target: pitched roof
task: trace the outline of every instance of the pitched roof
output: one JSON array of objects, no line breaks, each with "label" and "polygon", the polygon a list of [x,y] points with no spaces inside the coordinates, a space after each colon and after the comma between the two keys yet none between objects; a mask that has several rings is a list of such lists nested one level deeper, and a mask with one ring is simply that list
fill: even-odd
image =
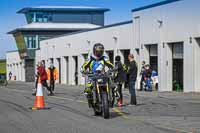
[{"label": "pitched roof", "polygon": [[[51,38],[51,39],[65,36],[77,34],[82,33],[93,31],[103,29],[112,27],[119,26],[127,24],[130,24],[134,22],[131,20],[127,21],[126,21],[112,24],[100,27],[89,29],[78,31],[70,33],[59,35]],[[49,39],[44,39],[47,40]]]}]

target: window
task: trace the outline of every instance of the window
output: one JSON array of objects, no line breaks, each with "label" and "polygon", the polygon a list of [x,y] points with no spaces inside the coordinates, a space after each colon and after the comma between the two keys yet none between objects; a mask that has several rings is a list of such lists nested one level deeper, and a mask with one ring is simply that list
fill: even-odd
[{"label": "window", "polygon": [[173,58],[176,59],[183,59],[183,43],[177,43],[173,44]]},{"label": "window", "polygon": [[40,23],[45,22],[51,22],[52,20],[52,18],[53,14],[49,12],[28,12],[30,13],[26,13],[26,18],[28,23],[37,22],[42,22]]},{"label": "window", "polygon": [[33,22],[34,16],[34,14],[32,13],[26,13],[26,19],[28,23],[28,24]]},{"label": "window", "polygon": [[40,36],[39,39],[39,41],[46,40],[44,39],[49,39],[51,37],[45,36]]},{"label": "window", "polygon": [[34,49],[38,48],[37,43],[38,45],[36,38],[36,36],[27,36],[25,37],[24,37],[27,49]]},{"label": "window", "polygon": [[36,14],[36,22],[51,22],[52,20],[52,13],[49,13],[39,12],[37,13]]}]

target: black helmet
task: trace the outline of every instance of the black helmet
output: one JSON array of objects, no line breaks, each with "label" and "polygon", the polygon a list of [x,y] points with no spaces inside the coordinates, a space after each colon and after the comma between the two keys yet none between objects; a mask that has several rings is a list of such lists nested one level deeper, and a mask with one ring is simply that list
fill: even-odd
[{"label": "black helmet", "polygon": [[121,57],[119,55],[115,57],[115,61],[118,61],[118,63],[121,59]]},{"label": "black helmet", "polygon": [[93,49],[93,53],[95,56],[99,58],[103,56],[104,50],[104,48],[103,44],[99,43],[95,43],[97,44],[94,44]]}]

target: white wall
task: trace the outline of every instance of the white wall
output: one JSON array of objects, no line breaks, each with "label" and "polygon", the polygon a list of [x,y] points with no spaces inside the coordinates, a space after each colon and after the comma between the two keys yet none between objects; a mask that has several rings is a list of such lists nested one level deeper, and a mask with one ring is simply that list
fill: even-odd
[{"label": "white wall", "polygon": [[18,51],[14,51],[16,52],[9,52],[6,54],[7,66],[7,79],[9,79],[9,74],[11,71],[12,75],[12,79],[10,80],[14,80],[14,76],[16,76],[16,81],[25,81],[25,75],[24,64],[23,60],[20,59]]},{"label": "white wall", "polygon": [[[125,24],[109,27],[96,30],[89,31],[76,34],[68,35],[56,38],[41,41],[41,46],[40,50],[37,50],[36,55],[37,60],[47,60],[51,58],[59,58],[68,57],[69,59],[69,84],[75,84],[74,81],[75,64],[74,63],[73,56],[78,56],[78,67],[79,71],[82,63],[83,65],[84,59],[81,55],[89,52],[87,51],[92,51],[93,44],[99,42],[105,45],[105,50],[115,50],[114,55],[116,55],[116,50],[130,49],[132,45],[133,44],[131,39],[132,35],[132,23],[128,23],[126,24]],[[78,70],[79,77],[78,75],[79,84],[84,84],[84,79],[80,77],[82,76]],[[61,75],[62,79],[62,83],[66,83],[66,75]],[[66,74],[66,68],[62,68],[62,73],[63,74]],[[61,64],[62,67],[66,66]]]},{"label": "white wall", "polygon": [[[197,61],[198,52],[200,52],[194,39],[196,37],[200,37],[200,18],[199,14],[200,10],[199,5],[200,5],[200,1],[196,0],[183,0],[155,7],[134,12],[133,13],[133,23],[139,20],[134,20],[139,17],[140,21],[140,24],[134,24],[133,31],[138,31],[138,25],[139,27],[139,32],[134,32],[133,36],[138,39],[134,43],[135,48],[139,48],[141,49],[141,45],[150,44],[158,44],[158,62],[159,84],[159,89],[162,91],[172,91],[172,60],[170,51],[168,43],[177,42],[184,42],[184,92],[196,91],[200,91],[199,83],[197,84],[199,78],[199,74],[194,77],[194,73],[198,73],[196,68],[200,62]],[[140,57],[146,56],[145,51],[141,50],[140,52]],[[140,59],[139,57],[140,61],[148,57],[144,57]],[[158,22],[162,20],[162,24]],[[164,42],[165,47],[162,46]],[[197,60],[192,60],[195,58]],[[191,39],[193,40],[191,43]]]}]

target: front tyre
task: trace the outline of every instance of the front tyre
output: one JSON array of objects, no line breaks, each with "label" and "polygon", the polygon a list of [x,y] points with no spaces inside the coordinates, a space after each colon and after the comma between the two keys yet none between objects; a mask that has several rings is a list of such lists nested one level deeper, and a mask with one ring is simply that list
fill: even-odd
[{"label": "front tyre", "polygon": [[102,94],[102,102],[103,108],[102,106],[103,115],[104,119],[108,119],[110,115],[109,110],[109,105],[108,98],[108,94],[104,92]]},{"label": "front tyre", "polygon": [[4,80],[2,84],[3,86],[7,86],[8,84],[7,80]]},{"label": "front tyre", "polygon": [[87,94],[87,97],[86,95],[88,102],[88,104],[89,108],[93,107],[93,101],[92,94]]}]

